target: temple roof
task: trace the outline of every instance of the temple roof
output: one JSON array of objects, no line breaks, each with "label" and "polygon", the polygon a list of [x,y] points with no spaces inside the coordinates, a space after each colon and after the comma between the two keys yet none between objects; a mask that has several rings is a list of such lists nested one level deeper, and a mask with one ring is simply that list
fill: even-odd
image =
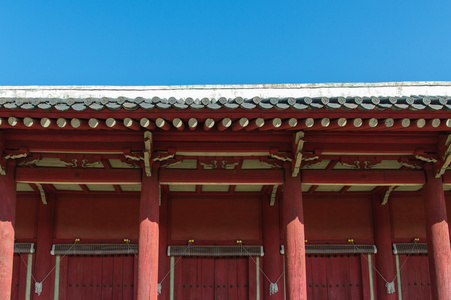
[{"label": "temple roof", "polygon": [[4,108],[14,110],[20,109],[31,110],[83,111],[89,109],[96,111],[105,110],[166,110],[170,109],[181,110],[233,110],[237,109],[250,110],[293,110],[297,111],[326,109],[335,110],[405,110],[415,111],[419,110],[434,111],[451,109],[451,82],[397,82],[393,83],[338,83],[316,84],[236,85],[155,86],[6,86],[0,87],[0,109]]}]

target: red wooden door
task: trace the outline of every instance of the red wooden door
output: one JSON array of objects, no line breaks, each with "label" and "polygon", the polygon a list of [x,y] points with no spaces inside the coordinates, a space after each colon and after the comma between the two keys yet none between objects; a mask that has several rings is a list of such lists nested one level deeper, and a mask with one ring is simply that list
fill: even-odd
[{"label": "red wooden door", "polygon": [[60,276],[59,299],[66,300],[132,300],[134,293],[134,257],[130,255],[75,255],[73,256],[67,256],[62,259],[60,265]]},{"label": "red wooden door", "polygon": [[402,291],[403,299],[416,300],[425,300],[432,299],[431,293],[428,260],[428,256],[425,254],[411,254],[407,259],[407,255],[399,255],[400,266],[404,265],[401,270],[401,277]]},{"label": "red wooden door", "polygon": [[363,295],[361,259],[360,255],[319,255],[307,255],[306,259],[307,277],[307,293],[308,299],[317,300],[325,299],[356,300],[364,299]]},{"label": "red wooden door", "polygon": [[32,254],[18,254],[14,253],[13,268],[12,286],[11,293],[11,300],[25,299],[26,287],[26,283],[27,267],[25,263],[28,263],[28,255]]},{"label": "red wooden door", "polygon": [[254,266],[253,270],[249,271],[251,267],[249,258],[243,257],[219,257],[215,258],[207,257],[184,257],[175,265],[175,279],[174,290],[175,299],[187,300],[223,300],[221,299],[242,300],[253,299],[252,288],[249,287],[251,281],[255,281],[256,271]]}]

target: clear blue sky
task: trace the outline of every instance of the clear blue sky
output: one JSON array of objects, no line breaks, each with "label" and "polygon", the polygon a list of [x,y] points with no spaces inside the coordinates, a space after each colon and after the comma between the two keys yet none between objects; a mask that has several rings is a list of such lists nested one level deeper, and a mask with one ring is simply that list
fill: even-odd
[{"label": "clear blue sky", "polygon": [[300,1],[248,1],[244,0],[176,1],[165,0],[151,1],[65,1],[12,0],[2,2],[0,8],[0,85],[142,85],[296,83],[325,82],[427,81],[451,81],[451,0],[423,1],[386,0],[324,1],[318,0]]}]

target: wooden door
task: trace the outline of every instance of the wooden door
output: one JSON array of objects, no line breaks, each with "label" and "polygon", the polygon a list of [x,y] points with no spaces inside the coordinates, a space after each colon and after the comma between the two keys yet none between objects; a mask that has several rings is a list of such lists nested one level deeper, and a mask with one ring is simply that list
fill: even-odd
[{"label": "wooden door", "polygon": [[308,299],[315,300],[328,299],[332,300],[336,299],[343,300],[349,299],[354,300],[364,299],[364,293],[362,281],[362,264],[360,255],[336,254],[338,255],[317,254],[319,255],[307,255],[306,259],[307,283],[307,295]]},{"label": "wooden door", "polygon": [[13,264],[12,284],[11,291],[11,300],[25,299],[26,292],[27,278],[27,267],[26,263],[28,263],[28,256],[32,254],[20,254],[14,253]]},{"label": "wooden door", "polygon": [[[225,299],[238,300],[242,300],[255,299],[255,283],[256,274],[255,263],[247,257],[184,257],[175,265],[174,276],[175,280],[174,289],[174,299],[191,300],[221,300]],[[250,287],[250,282],[254,282],[254,286]]]},{"label": "wooden door", "polygon": [[59,293],[59,300],[132,300],[134,295],[134,277],[135,267],[133,255],[76,255],[72,256],[67,256],[62,259],[60,264]]},{"label": "wooden door", "polygon": [[403,299],[416,300],[425,300],[432,299],[431,292],[429,270],[428,262],[428,258],[427,254],[411,254],[410,256],[406,255],[399,255],[399,260],[400,266],[404,265],[401,270],[401,277],[402,293]]}]

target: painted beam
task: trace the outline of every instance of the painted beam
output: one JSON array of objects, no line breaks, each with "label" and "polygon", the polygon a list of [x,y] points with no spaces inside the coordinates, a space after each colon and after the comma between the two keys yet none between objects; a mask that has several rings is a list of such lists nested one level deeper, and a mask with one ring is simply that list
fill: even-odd
[{"label": "painted beam", "polygon": [[59,183],[82,184],[103,184],[101,183],[110,184],[134,184],[141,183],[141,169],[73,169],[51,168],[16,168],[16,181],[22,183],[35,183],[48,184]]},{"label": "painted beam", "polygon": [[192,170],[160,169],[159,172],[160,184],[188,184],[219,185],[229,185],[245,183],[250,184],[268,185],[283,184],[284,180],[284,174],[282,170]]},{"label": "painted beam", "polygon": [[302,182],[306,184],[315,185],[370,185],[393,186],[420,185],[426,182],[424,174],[422,171],[409,171],[387,170],[373,170],[369,171],[365,170],[301,170],[302,178]]}]

